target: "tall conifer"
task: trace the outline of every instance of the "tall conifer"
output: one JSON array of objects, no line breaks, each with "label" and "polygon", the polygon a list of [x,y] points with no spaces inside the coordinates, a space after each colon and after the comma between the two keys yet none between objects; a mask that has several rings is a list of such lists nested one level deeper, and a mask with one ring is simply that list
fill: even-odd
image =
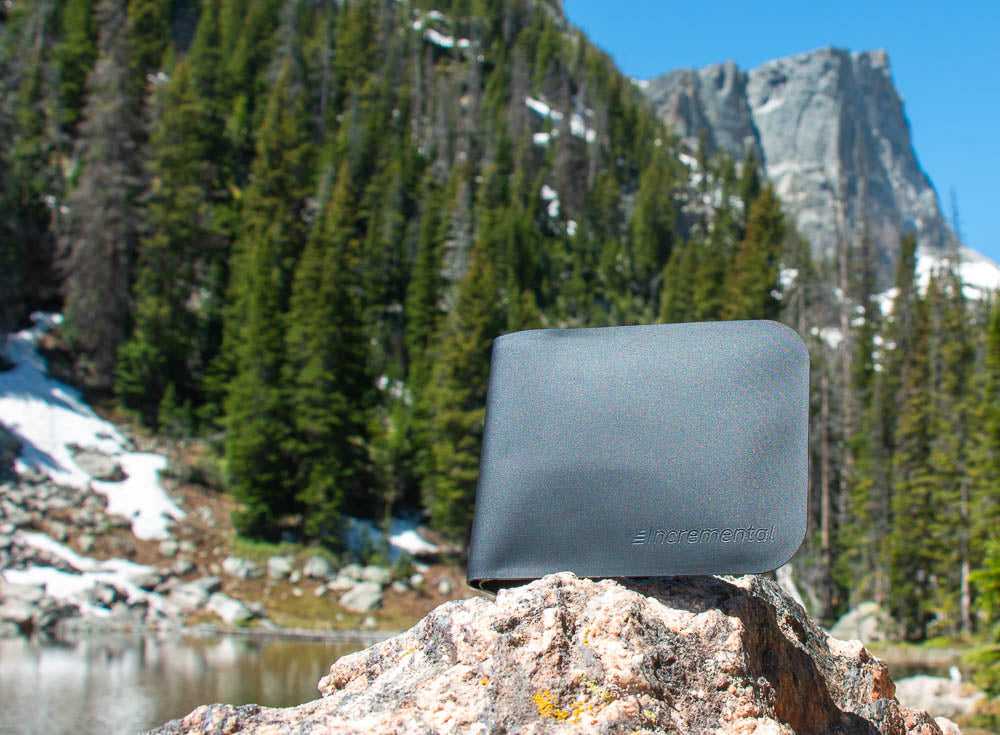
[{"label": "tall conifer", "polygon": [[435,359],[433,375],[432,453],[433,467],[425,486],[426,502],[434,526],[451,537],[462,538],[471,524],[483,427],[492,340],[499,335],[505,324],[505,316],[500,304],[500,291],[492,264],[488,261],[483,250],[477,246],[470,255],[469,268],[460,286],[454,310],[451,314],[440,350]]}]

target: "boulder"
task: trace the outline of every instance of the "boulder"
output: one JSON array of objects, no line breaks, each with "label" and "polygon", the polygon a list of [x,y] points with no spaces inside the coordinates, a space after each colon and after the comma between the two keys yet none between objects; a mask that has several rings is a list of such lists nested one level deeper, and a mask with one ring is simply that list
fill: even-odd
[{"label": "boulder", "polygon": [[263,572],[257,564],[251,561],[237,557],[231,556],[225,559],[222,563],[222,570],[227,574],[244,580],[255,579],[263,576]]},{"label": "boulder", "polygon": [[205,706],[152,732],[159,734],[310,733],[610,733],[651,732],[775,734],[810,733],[853,733],[895,735],[938,735],[942,730],[927,713],[904,708],[897,702],[887,666],[856,641],[846,642],[829,637],[774,582],[762,577],[680,577],[648,582],[589,581],[562,572],[498,594],[494,602],[480,597],[441,604],[408,632],[338,660],[318,685],[322,699],[285,709],[220,704]]},{"label": "boulder", "polygon": [[15,477],[14,463],[21,450],[21,441],[15,434],[2,424],[0,424],[0,480],[6,477],[11,478]]},{"label": "boulder", "polygon": [[360,564],[352,563],[343,567],[339,572],[340,575],[356,580],[362,580],[363,567]]},{"label": "boulder", "polygon": [[830,633],[834,637],[846,640],[855,639],[868,643],[886,640],[889,632],[893,627],[893,623],[888,613],[875,602],[870,601],[860,603],[853,609],[844,614],[831,628]]},{"label": "boulder", "polygon": [[352,588],[357,582],[357,580],[347,576],[340,572],[332,581],[328,582],[326,586],[329,591],[334,592],[344,592]]},{"label": "boulder", "polygon": [[306,561],[302,571],[305,577],[315,579],[326,579],[334,575],[335,571],[333,566],[327,558],[317,555],[313,555]]},{"label": "boulder", "polygon": [[151,591],[157,588],[163,582],[163,578],[157,571],[150,571],[140,573],[132,577],[131,581],[142,590]]},{"label": "boulder", "polygon": [[917,675],[901,679],[897,683],[896,695],[901,704],[908,707],[923,709],[935,715],[951,718],[972,714],[975,710],[978,703],[985,695],[970,685],[962,683],[960,677],[957,679],[924,675]]},{"label": "boulder", "polygon": [[199,586],[210,594],[215,593],[220,591],[222,587],[222,579],[217,576],[206,576],[196,580],[192,583]]},{"label": "boulder", "polygon": [[195,571],[196,567],[189,559],[183,558],[178,558],[169,566],[172,573],[178,576],[185,576]]},{"label": "boulder", "polygon": [[378,584],[383,586],[388,584],[392,579],[392,572],[389,568],[374,565],[370,565],[363,568],[361,572],[361,580]]},{"label": "boulder", "polygon": [[209,599],[210,593],[201,585],[196,582],[188,582],[190,583],[179,584],[170,591],[169,600],[185,612],[193,612],[205,606]]},{"label": "boulder", "polygon": [[281,556],[272,556],[267,561],[267,573],[270,578],[279,580],[288,578],[294,569],[291,558]]},{"label": "boulder", "polygon": [[206,609],[215,614],[228,625],[236,625],[248,621],[254,617],[254,613],[242,602],[220,593],[216,593],[211,595],[206,605]]},{"label": "boulder", "polygon": [[109,482],[118,482],[124,480],[126,476],[119,463],[115,458],[94,448],[78,448],[74,453],[74,460],[81,470],[92,476],[95,480]]},{"label": "boulder", "polygon": [[375,609],[381,604],[382,596],[382,587],[378,583],[365,581],[356,583],[340,597],[339,602],[345,608],[354,612],[369,612]]}]

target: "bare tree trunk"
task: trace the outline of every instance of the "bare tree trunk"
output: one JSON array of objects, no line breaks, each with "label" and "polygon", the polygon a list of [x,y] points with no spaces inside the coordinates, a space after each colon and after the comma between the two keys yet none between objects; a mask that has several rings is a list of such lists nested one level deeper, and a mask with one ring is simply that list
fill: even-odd
[{"label": "bare tree trunk", "polygon": [[967,480],[964,476],[961,482],[961,495],[960,508],[961,518],[960,541],[961,570],[960,595],[960,611],[961,615],[960,626],[960,632],[967,635],[972,632],[970,573],[971,569],[969,554],[969,492]]},{"label": "bare tree trunk", "polygon": [[821,601],[822,605],[821,618],[828,619],[832,616],[832,564],[831,531],[832,500],[831,496],[830,477],[829,396],[830,388],[828,375],[824,371],[821,381],[821,460],[820,474],[821,494],[820,522],[821,528]]}]

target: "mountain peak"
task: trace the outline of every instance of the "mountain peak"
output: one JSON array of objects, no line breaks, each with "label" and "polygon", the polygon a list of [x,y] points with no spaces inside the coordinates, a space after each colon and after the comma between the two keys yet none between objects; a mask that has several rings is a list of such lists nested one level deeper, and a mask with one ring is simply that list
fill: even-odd
[{"label": "mountain peak", "polygon": [[749,145],[763,162],[764,170],[818,256],[832,255],[841,239],[858,240],[863,230],[875,241],[880,260],[880,280],[888,285],[902,235],[914,231],[923,250],[942,251],[954,238],[942,215],[936,192],[916,159],[901,98],[893,84],[886,50],[852,51],[830,46],[770,61],[745,73],[730,61],[696,70],[676,70],[652,80],[645,90],[660,115],[693,147],[703,135],[710,155],[720,150],[742,160]]}]

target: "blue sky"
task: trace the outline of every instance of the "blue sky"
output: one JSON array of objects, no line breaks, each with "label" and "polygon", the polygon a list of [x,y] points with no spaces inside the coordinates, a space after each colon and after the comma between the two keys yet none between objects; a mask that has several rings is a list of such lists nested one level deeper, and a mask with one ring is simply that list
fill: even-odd
[{"label": "blue sky", "polygon": [[881,0],[824,2],[777,0],[699,2],[664,0],[564,0],[564,9],[571,22],[583,29],[594,43],[609,53],[626,75],[646,79],[676,68],[696,68],[731,59],[746,70],[766,61],[831,45],[855,51],[882,48],[888,52],[893,79],[902,97],[918,161],[937,190],[944,214],[950,219],[952,189],[957,197],[960,226],[965,244],[1000,262],[1000,42],[1000,1],[957,2]]}]

